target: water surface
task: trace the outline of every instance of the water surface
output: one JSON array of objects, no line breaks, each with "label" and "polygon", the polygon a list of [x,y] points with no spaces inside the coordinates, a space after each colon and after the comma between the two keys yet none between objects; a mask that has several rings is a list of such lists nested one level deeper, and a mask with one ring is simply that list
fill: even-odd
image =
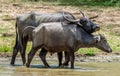
[{"label": "water surface", "polygon": [[75,69],[70,69],[69,67],[65,68],[58,68],[57,66],[57,62],[56,60],[50,61],[47,62],[50,64],[51,68],[44,68],[44,67],[40,60],[33,60],[33,61],[30,68],[27,68],[21,65],[22,64],[21,61],[18,60],[16,63],[16,65],[14,66],[9,65],[10,61],[9,59],[7,60],[8,59],[1,61],[0,64],[0,76],[120,76],[120,63],[118,62],[75,62]]}]

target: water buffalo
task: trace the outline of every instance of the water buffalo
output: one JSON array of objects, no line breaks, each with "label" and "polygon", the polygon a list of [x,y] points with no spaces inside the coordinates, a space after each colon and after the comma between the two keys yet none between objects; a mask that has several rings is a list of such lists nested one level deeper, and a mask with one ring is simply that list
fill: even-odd
[{"label": "water buffalo", "polygon": [[[52,53],[66,51],[68,54],[70,58],[71,64],[71,68],[74,68],[74,52],[76,52],[79,48],[88,47],[95,47],[109,53],[110,52],[112,52],[112,50],[106,40],[105,37],[100,35],[101,36],[93,36],[93,35],[88,33],[85,31],[79,26],[73,23],[67,23],[67,24],[63,22],[53,22],[51,23],[43,23],[38,26],[38,27],[33,30],[32,35],[32,47],[28,55],[28,59],[26,65],[28,67],[29,67],[33,57],[37,51],[37,50],[41,48],[45,48],[48,51]],[[45,65],[48,65],[45,59],[46,54],[47,53],[43,54],[43,58],[42,60]]]},{"label": "water buffalo", "polygon": [[24,40],[23,49],[24,50],[22,54],[21,49],[19,42],[20,44],[20,37],[21,33],[25,27],[30,26],[32,26],[37,27],[39,24],[44,23],[51,22],[55,22],[66,21],[66,19],[71,21],[71,22],[76,24],[82,27],[86,32],[90,33],[95,32],[95,31],[100,29],[100,28],[97,24],[93,23],[90,19],[94,18],[92,17],[93,18],[88,18],[84,15],[85,14],[81,12],[81,13],[83,16],[83,18],[79,19],[75,19],[75,18],[71,13],[65,12],[63,17],[63,12],[49,13],[41,13],[29,12],[31,13],[22,14],[22,15],[17,17],[16,22],[16,27],[15,25],[16,31],[16,41],[13,49],[13,53],[11,61],[11,63],[9,64],[14,65],[15,59],[18,52],[19,50],[22,57],[23,64],[25,64],[26,59],[25,57],[25,53],[26,45],[28,41],[31,41],[31,38],[29,38],[29,35],[31,35],[31,32],[27,33],[29,34],[25,36],[23,40]]}]

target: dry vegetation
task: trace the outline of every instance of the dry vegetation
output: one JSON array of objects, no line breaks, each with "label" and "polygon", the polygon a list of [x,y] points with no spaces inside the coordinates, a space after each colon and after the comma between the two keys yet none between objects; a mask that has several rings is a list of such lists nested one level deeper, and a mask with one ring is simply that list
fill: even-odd
[{"label": "dry vegetation", "polygon": [[[105,35],[112,48],[114,51],[115,52],[119,52],[120,48],[120,8],[116,7],[105,7],[107,8],[101,7],[103,8],[97,7],[83,7],[67,6],[63,6],[53,5],[45,3],[23,3],[15,2],[17,3],[11,2],[5,2],[5,0],[0,0],[0,31],[0,51],[12,51],[13,45],[14,47],[15,33],[15,19],[18,15],[32,11],[41,12],[50,12],[63,11],[67,11],[73,13],[76,17],[77,18],[81,17],[80,13],[79,15],[79,10],[81,10],[87,14],[87,16],[91,17],[92,16],[99,15],[99,17],[95,19],[96,23],[97,23],[101,26],[101,30],[98,32],[96,33],[101,33]],[[85,49],[81,49],[80,51],[82,50],[86,50],[92,53],[97,49],[89,49],[90,50]],[[93,50],[94,51],[90,51],[92,50]]]}]

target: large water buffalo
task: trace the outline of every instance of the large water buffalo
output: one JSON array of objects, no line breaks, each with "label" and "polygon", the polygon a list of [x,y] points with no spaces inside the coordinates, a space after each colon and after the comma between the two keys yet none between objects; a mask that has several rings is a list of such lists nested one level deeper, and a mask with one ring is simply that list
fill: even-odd
[{"label": "large water buffalo", "polygon": [[28,36],[31,35],[31,32],[27,33],[29,34],[25,36],[23,40],[24,40],[23,49],[25,51],[21,52],[21,48],[19,43],[20,41],[20,37],[21,33],[25,27],[30,26],[32,26],[37,27],[39,24],[44,23],[51,22],[55,22],[66,21],[66,19],[71,21],[73,23],[82,27],[86,32],[91,33],[95,32],[95,31],[100,29],[100,28],[97,24],[93,23],[90,19],[94,18],[92,17],[93,18],[88,18],[84,15],[85,14],[81,12],[81,13],[83,16],[83,18],[79,19],[75,19],[75,18],[71,13],[65,12],[64,11],[64,15],[63,17],[63,12],[49,13],[41,13],[29,12],[31,13],[22,14],[22,15],[17,17],[16,22],[16,28],[15,26],[16,32],[16,41],[13,49],[13,53],[11,61],[11,63],[9,64],[14,65],[15,59],[18,52],[19,50],[22,57],[23,64],[25,64],[26,61],[25,54],[26,45],[28,41],[31,41],[31,38]]},{"label": "large water buffalo", "polygon": [[[37,51],[37,50],[41,48],[45,48],[48,51],[52,53],[66,51],[68,54],[70,58],[71,66],[71,68],[74,68],[74,52],[76,52],[79,48],[88,47],[95,47],[109,53],[113,51],[112,50],[107,42],[105,37],[100,35],[98,36],[93,36],[93,35],[88,33],[85,31],[79,26],[73,23],[56,22],[51,22],[53,23],[43,23],[38,26],[38,27],[33,30],[32,35],[32,47],[28,55],[28,59],[26,65],[28,68],[30,65],[31,61],[33,57]],[[46,53],[42,55],[43,57],[42,61],[44,61],[43,63],[46,65],[48,65],[45,59],[45,57],[47,53]],[[24,33],[23,34],[24,36]]]}]

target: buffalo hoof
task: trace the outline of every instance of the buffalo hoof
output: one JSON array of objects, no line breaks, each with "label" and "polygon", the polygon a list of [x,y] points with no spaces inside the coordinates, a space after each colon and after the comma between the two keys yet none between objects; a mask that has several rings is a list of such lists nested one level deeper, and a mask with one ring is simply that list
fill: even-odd
[{"label": "buffalo hoof", "polygon": [[25,62],[23,62],[23,66],[26,66],[27,63]]},{"label": "buffalo hoof", "polygon": [[45,68],[50,68],[50,66],[49,65],[45,65]]},{"label": "buffalo hoof", "polygon": [[69,66],[69,64],[67,63],[63,63],[62,66]]},{"label": "buffalo hoof", "polygon": [[60,65],[60,66],[57,67],[59,68],[64,68],[64,65]]},{"label": "buffalo hoof", "polygon": [[74,66],[69,67],[72,69],[74,69]]},{"label": "buffalo hoof", "polygon": [[10,65],[14,66],[14,63],[12,62],[11,61]]},{"label": "buffalo hoof", "polygon": [[30,65],[28,64],[24,65],[27,67],[30,67]]}]

